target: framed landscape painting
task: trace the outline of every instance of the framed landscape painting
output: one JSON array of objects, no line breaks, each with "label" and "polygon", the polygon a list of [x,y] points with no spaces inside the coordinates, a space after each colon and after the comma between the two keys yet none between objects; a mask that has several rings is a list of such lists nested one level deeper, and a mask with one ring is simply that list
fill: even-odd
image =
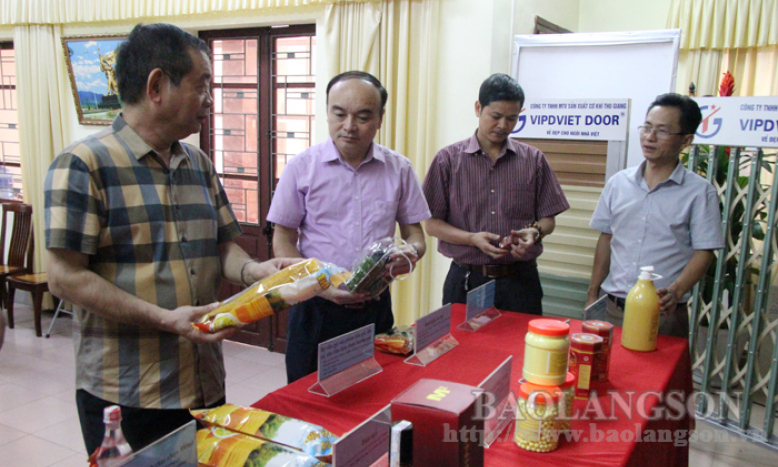
[{"label": "framed landscape painting", "polygon": [[92,36],[70,36],[62,37],[63,48],[65,52],[70,79],[80,123],[90,125],[109,125],[121,110],[114,70],[116,63],[116,49],[127,37],[122,35],[94,35]]}]

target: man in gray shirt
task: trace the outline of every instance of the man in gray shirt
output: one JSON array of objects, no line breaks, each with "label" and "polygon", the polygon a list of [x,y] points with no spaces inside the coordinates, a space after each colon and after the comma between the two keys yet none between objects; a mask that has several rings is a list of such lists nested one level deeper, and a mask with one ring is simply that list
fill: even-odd
[{"label": "man in gray shirt", "polygon": [[661,95],[650,105],[644,124],[639,127],[641,146],[645,160],[638,166],[620,171],[607,182],[590,223],[591,227],[601,232],[596,248],[593,269],[588,292],[587,306],[597,300],[601,291],[607,294],[618,310],[609,312],[608,321],[620,326],[623,318],[624,300],[638,278],[640,267],[652,265],[663,278],[655,281],[660,300],[661,313],[659,333],[688,338],[689,324],[686,303],[690,297],[690,290],[704,275],[714,258],[713,251],[724,247],[717,191],[707,180],[688,170],[679,161],[680,152],[691,144],[702,117],[697,103],[685,96],[672,93]]}]

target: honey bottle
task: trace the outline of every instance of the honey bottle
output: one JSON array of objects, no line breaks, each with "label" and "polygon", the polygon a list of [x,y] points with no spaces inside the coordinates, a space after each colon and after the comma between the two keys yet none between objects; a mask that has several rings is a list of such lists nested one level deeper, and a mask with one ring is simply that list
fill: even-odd
[{"label": "honey bottle", "polygon": [[637,282],[626,297],[621,342],[623,347],[627,349],[646,352],[655,350],[659,323],[660,311],[659,297],[654,284],[654,280],[663,277],[653,273],[653,266],[641,267],[641,273]]}]

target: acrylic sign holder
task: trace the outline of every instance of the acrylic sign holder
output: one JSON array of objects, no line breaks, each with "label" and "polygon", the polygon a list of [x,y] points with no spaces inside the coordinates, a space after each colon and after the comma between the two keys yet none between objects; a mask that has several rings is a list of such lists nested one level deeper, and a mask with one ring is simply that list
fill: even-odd
[{"label": "acrylic sign holder", "polygon": [[375,360],[374,351],[374,323],[319,344],[319,362],[318,382],[309,388],[309,392],[329,397],[350,387],[382,371],[380,364]]},{"label": "acrylic sign holder", "polygon": [[501,315],[494,306],[495,288],[495,281],[491,281],[467,293],[467,303],[465,321],[456,327],[458,329],[471,332],[476,332],[482,327],[500,317]]}]

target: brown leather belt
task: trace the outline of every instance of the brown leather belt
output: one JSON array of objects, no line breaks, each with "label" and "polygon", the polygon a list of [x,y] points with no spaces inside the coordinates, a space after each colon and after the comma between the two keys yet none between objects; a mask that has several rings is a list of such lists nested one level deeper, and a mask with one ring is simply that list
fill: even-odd
[{"label": "brown leather belt", "polygon": [[517,274],[524,269],[536,265],[535,259],[530,261],[521,261],[505,264],[492,264],[474,265],[461,263],[454,261],[458,266],[466,269],[472,273],[477,273],[486,277],[495,278],[503,277]]}]

